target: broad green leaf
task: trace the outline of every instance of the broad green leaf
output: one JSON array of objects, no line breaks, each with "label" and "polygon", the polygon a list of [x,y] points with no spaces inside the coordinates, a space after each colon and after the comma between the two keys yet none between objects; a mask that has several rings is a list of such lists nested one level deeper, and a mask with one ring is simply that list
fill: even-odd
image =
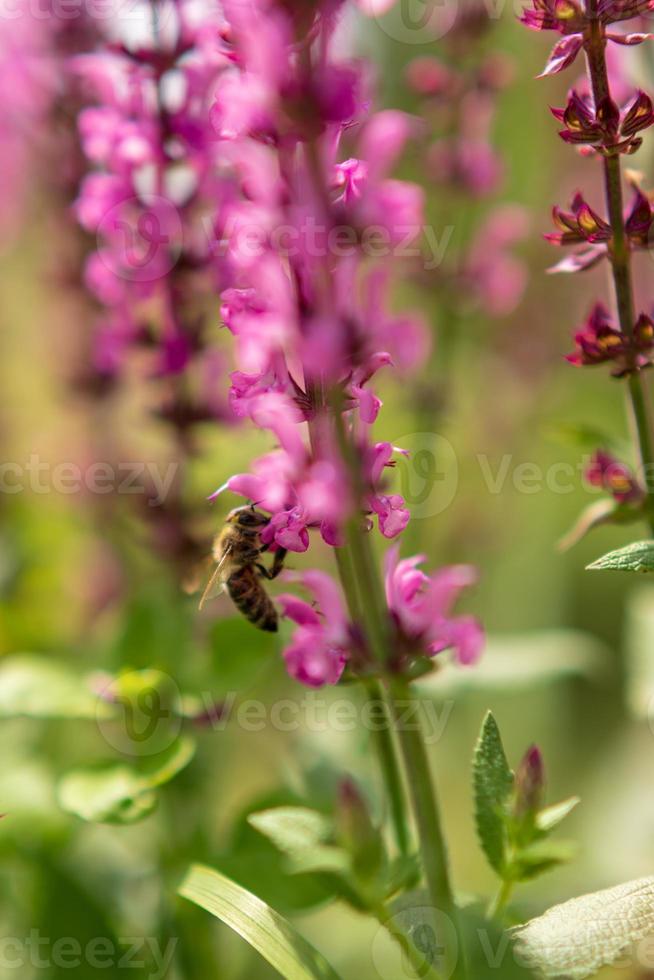
[{"label": "broad green leaf", "polygon": [[279,790],[249,802],[246,809],[234,821],[232,833],[224,843],[224,851],[215,858],[214,865],[220,872],[236,881],[242,886],[255,892],[268,904],[277,909],[281,914],[290,916],[330,901],[342,891],[339,876],[325,873],[288,874],[288,857],[266,836],[254,828],[250,822],[252,811],[259,812],[285,807],[303,807],[303,799],[288,790]]},{"label": "broad green leaf", "polygon": [[287,980],[339,980],[338,975],[322,956],[297,932],[291,924],[253,894],[212,869],[202,866],[195,866],[190,869],[179,890],[180,895],[214,915],[237,933],[256,950]]},{"label": "broad green leaf", "polygon": [[608,553],[587,566],[587,570],[611,570],[644,573],[654,572],[654,541],[649,540],[634,543]]},{"label": "broad green leaf", "polygon": [[22,716],[46,719],[92,719],[110,717],[115,713],[114,708],[97,697],[84,677],[54,659],[33,655],[12,655],[2,660],[0,667],[0,719]]},{"label": "broad green leaf", "polygon": [[491,866],[501,875],[505,865],[506,837],[506,806],[513,788],[514,777],[506,759],[499,730],[493,715],[489,712],[484,721],[479,739],[475,749],[473,764],[473,780],[475,803],[475,816],[478,835],[484,852]]},{"label": "broad green leaf", "polygon": [[575,796],[545,808],[538,813],[536,817],[536,825],[537,829],[543,832],[548,833],[560,824],[576,807],[580,803],[580,798]]},{"label": "broad green leaf", "polygon": [[314,810],[305,807],[281,806],[250,814],[248,821],[253,827],[266,836],[281,850],[291,856],[310,848],[328,842],[333,834],[333,823],[328,817]]},{"label": "broad green leaf", "polygon": [[305,807],[278,807],[250,815],[248,819],[249,824],[264,835],[283,853],[290,859],[290,871],[294,873],[316,871],[348,872],[349,868],[348,856],[344,850],[330,844],[333,834],[333,823],[329,818],[318,812]]},{"label": "broad green leaf", "polygon": [[150,814],[157,805],[156,789],[168,782],[189,763],[195,753],[195,743],[188,736],[179,739],[165,752],[152,758],[140,770],[125,764],[105,763],[90,767],[72,770],[60,781],[57,791],[58,802],[63,809],[90,822],[113,823],[124,824],[137,822]]},{"label": "broad green leaf", "polygon": [[523,961],[549,978],[567,977],[571,980],[581,980],[594,974],[600,969],[615,962],[636,943],[654,934],[654,876],[623,884],[616,887],[576,898],[550,909],[543,915],[512,931],[517,952]]}]

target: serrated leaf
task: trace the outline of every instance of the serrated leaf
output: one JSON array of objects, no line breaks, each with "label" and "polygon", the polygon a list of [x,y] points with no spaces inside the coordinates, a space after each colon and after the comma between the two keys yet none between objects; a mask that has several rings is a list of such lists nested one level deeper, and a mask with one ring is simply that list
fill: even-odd
[{"label": "serrated leaf", "polygon": [[140,770],[126,764],[104,763],[85,768],[76,768],[63,777],[57,788],[57,798],[61,808],[89,822],[121,824],[134,823],[146,817],[155,809],[158,800],[156,789],[168,782],[189,763],[195,753],[195,742],[187,737],[181,737],[165,752],[148,761]]},{"label": "serrated leaf", "polygon": [[333,824],[330,819],[317,811],[302,807],[278,807],[249,815],[248,823],[265,836],[283,853],[290,859],[290,871],[294,873],[318,871],[345,872],[349,871],[349,859],[344,849],[329,844],[333,836]]},{"label": "serrated leaf", "polygon": [[478,836],[485,854],[491,866],[501,875],[505,865],[506,837],[506,806],[513,787],[514,777],[507,761],[498,727],[493,715],[489,712],[484,721],[479,739],[475,749],[473,764],[473,779],[475,803],[475,816]]},{"label": "serrated leaf", "polygon": [[290,923],[250,892],[212,869],[202,866],[194,866],[189,871],[179,890],[180,895],[214,915],[237,933],[256,950],[287,980],[340,980],[337,974],[320,953],[301,936]]},{"label": "serrated leaf", "polygon": [[654,933],[654,877],[648,877],[573,899],[550,909],[543,915],[512,931],[517,951],[521,960],[549,978],[567,978],[571,980],[583,980],[619,959],[631,946]]},{"label": "serrated leaf", "polygon": [[654,573],[654,541],[648,540],[646,541],[636,542],[608,553],[587,566],[587,570],[611,570],[644,573]]},{"label": "serrated leaf", "polygon": [[538,813],[536,817],[536,828],[544,833],[548,833],[560,824],[576,807],[580,803],[580,798],[575,796],[545,808]]},{"label": "serrated leaf", "polygon": [[110,717],[116,712],[113,707],[101,701],[88,685],[84,677],[55,660],[35,655],[13,655],[4,659],[0,668],[0,718],[9,718],[22,716],[45,719],[91,719]]}]

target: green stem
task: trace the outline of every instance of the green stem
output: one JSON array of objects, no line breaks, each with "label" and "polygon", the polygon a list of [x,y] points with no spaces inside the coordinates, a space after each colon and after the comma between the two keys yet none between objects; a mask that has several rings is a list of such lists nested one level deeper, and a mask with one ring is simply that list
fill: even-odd
[{"label": "green stem", "polygon": [[425,876],[433,906],[450,920],[456,932],[458,943],[458,954],[454,971],[452,975],[453,980],[464,980],[467,976],[465,957],[465,945],[449,877],[449,864],[436,793],[433,783],[422,733],[412,724],[408,725],[403,721],[404,707],[412,695],[410,686],[404,678],[397,677],[391,683],[391,702],[395,715],[396,727],[406,769],[418,832]]},{"label": "green stem", "polygon": [[[636,316],[631,261],[631,251],[625,227],[620,155],[603,156],[604,184],[607,210],[613,236],[608,252],[620,326],[623,333],[629,338],[633,337]],[[648,500],[647,512],[650,529],[654,535],[654,441],[642,375],[638,370],[629,374],[627,390]],[[589,75],[596,107],[611,95],[605,53],[606,43],[604,28],[597,15],[597,0],[587,0],[587,13],[591,19],[590,34],[586,47],[586,55]]]},{"label": "green stem", "polygon": [[401,948],[410,962],[417,977],[421,980],[443,980],[442,974],[423,957],[415,945],[384,908],[379,908],[375,913],[377,919]]},{"label": "green stem", "polygon": [[[467,973],[465,961],[465,948],[450,883],[447,858],[437,802],[422,735],[419,731],[408,729],[399,716],[398,703],[412,699],[412,692],[407,682],[398,676],[390,682],[390,703],[400,748],[404,761],[418,836],[424,874],[434,908],[446,915],[454,925],[458,940],[458,954],[453,958],[456,962],[452,980],[465,980]],[[360,621],[378,662],[387,665],[392,665],[394,655],[390,634],[388,612],[378,571],[373,559],[368,535],[364,534],[355,517],[346,527],[346,547],[362,598],[359,609]],[[339,447],[351,475],[353,497],[357,500],[364,499],[357,456],[345,430],[340,406],[335,405],[336,428]]]},{"label": "green stem", "polygon": [[398,851],[404,858],[411,853],[411,844],[409,828],[409,817],[407,811],[405,795],[396,747],[392,731],[392,716],[381,684],[376,680],[370,679],[365,684],[370,701],[377,702],[383,706],[384,716],[382,723],[377,725],[373,734],[373,743],[375,744],[388,796],[391,816]]},{"label": "green stem", "polygon": [[503,881],[497,891],[488,908],[486,916],[488,920],[497,919],[501,918],[507,906],[511,899],[515,885],[514,881]]},{"label": "green stem", "polygon": [[[384,718],[372,733],[383,779],[388,796],[395,838],[399,852],[404,857],[410,853],[409,821],[396,746],[393,739],[391,713],[381,684],[374,678],[369,678],[364,683],[368,699],[383,705]],[[361,599],[351,562],[351,556],[347,548],[336,548],[335,553],[337,565],[350,616],[352,622],[361,622]]]}]

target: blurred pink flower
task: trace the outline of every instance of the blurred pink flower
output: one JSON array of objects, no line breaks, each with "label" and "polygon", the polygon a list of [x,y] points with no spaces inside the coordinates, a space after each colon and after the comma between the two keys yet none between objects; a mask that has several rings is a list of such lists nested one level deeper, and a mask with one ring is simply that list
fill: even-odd
[{"label": "blurred pink flower", "polygon": [[508,316],[517,308],[523,296],[528,280],[528,271],[526,263],[512,253],[512,249],[527,236],[529,225],[528,213],[519,205],[500,205],[492,211],[476,234],[464,263],[464,282],[486,314],[492,317]]},{"label": "blurred pink flower", "polygon": [[417,568],[426,560],[421,555],[399,560],[399,546],[394,546],[387,552],[385,565],[386,579],[386,596],[389,608],[394,616],[401,635],[413,646],[420,645],[428,655],[434,655],[451,648],[460,665],[472,665],[480,658],[485,634],[477,620],[469,616],[452,617],[451,610],[461,593],[477,581],[477,571],[470,566],[454,566],[443,569],[430,577]]}]

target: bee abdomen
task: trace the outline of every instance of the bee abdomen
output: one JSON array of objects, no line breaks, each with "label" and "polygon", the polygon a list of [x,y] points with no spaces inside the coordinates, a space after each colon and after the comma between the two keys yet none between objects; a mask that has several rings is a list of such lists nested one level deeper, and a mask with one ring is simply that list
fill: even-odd
[{"label": "bee abdomen", "polygon": [[227,581],[227,589],[232,600],[244,617],[256,627],[265,631],[274,632],[278,631],[278,619],[277,612],[270,598],[264,590],[254,569],[247,567],[234,573]]}]

